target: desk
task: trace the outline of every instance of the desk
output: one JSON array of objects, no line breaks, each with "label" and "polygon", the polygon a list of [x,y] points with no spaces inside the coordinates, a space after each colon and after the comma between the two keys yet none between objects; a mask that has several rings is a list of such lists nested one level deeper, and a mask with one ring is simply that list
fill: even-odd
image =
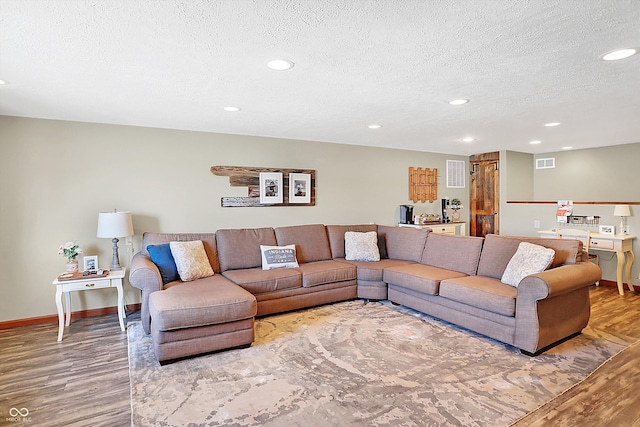
[{"label": "desk", "polygon": [[[632,267],[634,260],[634,255],[632,249],[632,242],[637,236],[620,234],[608,235],[591,232],[590,249],[599,251],[612,252],[616,253],[617,259],[617,286],[620,295],[624,295],[623,270],[626,274],[627,284],[630,291],[634,292],[632,273]],[[543,237],[551,238],[556,236],[556,230],[546,230],[537,232]]]},{"label": "desk", "polygon": [[449,223],[439,223],[417,224],[399,224],[400,227],[423,228],[429,228],[432,232],[442,234],[462,235],[466,235],[466,222],[451,222]]},{"label": "desk", "polygon": [[[116,288],[118,293],[118,314],[121,331],[125,331],[124,318],[123,289],[123,279],[125,276],[125,267],[121,270],[110,271],[108,275],[104,277],[91,277],[89,276],[85,279],[62,281],[57,279],[52,282],[56,287],[55,301],[57,307],[59,323],[59,328],[57,341],[61,341],[63,336],[65,326],[69,326],[72,311],[70,293],[72,291],[82,291],[107,288]],[[62,294],[64,294],[67,314],[65,323],[62,301]]]}]

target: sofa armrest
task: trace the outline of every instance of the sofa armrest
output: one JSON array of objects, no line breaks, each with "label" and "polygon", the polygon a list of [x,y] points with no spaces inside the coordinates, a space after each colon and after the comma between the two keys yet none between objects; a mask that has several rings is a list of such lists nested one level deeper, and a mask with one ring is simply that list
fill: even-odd
[{"label": "sofa armrest", "polygon": [[559,341],[579,332],[588,324],[590,313],[589,286],[601,279],[601,269],[591,262],[580,262],[572,265],[565,265],[525,277],[519,284],[516,302],[516,327],[514,339],[514,344],[527,353],[534,354]]},{"label": "sofa armrest", "polygon": [[599,267],[592,263],[588,262],[580,262],[576,264],[564,265],[525,277],[520,283],[518,287],[518,298],[523,297],[526,299],[541,300],[547,298],[551,298],[571,292],[582,287],[587,287],[601,279],[602,272]]},{"label": "sofa armrest", "polygon": [[151,321],[148,304],[149,295],[153,292],[162,290],[162,279],[158,268],[151,260],[149,256],[141,253],[136,253],[132,259],[129,277],[130,284],[138,289],[142,290],[141,301],[141,319],[145,333],[150,333],[150,323]]}]

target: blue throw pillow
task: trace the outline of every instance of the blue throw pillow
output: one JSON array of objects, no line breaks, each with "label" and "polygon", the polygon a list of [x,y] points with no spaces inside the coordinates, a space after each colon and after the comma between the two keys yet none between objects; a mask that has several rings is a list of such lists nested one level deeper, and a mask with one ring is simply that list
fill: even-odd
[{"label": "blue throw pillow", "polygon": [[147,248],[151,259],[158,268],[161,275],[163,284],[178,280],[180,279],[175,261],[171,252],[170,245],[168,244],[152,245],[148,245]]}]

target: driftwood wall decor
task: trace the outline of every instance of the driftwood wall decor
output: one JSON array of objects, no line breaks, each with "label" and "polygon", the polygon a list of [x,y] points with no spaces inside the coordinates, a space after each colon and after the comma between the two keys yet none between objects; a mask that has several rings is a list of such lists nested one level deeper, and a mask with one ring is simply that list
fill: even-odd
[{"label": "driftwood wall decor", "polygon": [[426,169],[409,167],[409,197],[415,204],[419,201],[424,202],[428,201],[433,203],[438,197],[437,168],[431,169],[427,168]]},{"label": "driftwood wall decor", "polygon": [[[280,206],[315,206],[315,170],[297,169],[263,168],[232,166],[212,166],[210,169],[213,174],[219,176],[228,176],[231,187],[232,186],[248,187],[248,197],[221,197],[221,207],[257,207]],[[282,173],[282,180],[281,187],[277,190],[282,192],[282,203],[261,203],[260,192],[261,185],[260,178],[260,173]],[[309,203],[297,203],[293,200],[290,200],[289,174],[306,174],[310,175],[310,181],[308,187],[304,190],[310,192]]]}]

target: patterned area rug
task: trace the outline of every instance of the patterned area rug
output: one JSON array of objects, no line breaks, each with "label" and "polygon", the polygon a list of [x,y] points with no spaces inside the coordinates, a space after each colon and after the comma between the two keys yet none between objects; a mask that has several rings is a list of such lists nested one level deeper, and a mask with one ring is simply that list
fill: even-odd
[{"label": "patterned area rug", "polygon": [[180,361],[161,367],[154,357],[150,336],[145,335],[139,322],[129,325],[128,334],[133,426],[335,426],[340,425],[389,426],[506,426],[579,382],[604,362],[630,344],[622,339],[588,327],[580,335],[534,358],[521,355],[517,349],[406,308],[383,302],[365,304],[361,301],[350,301],[289,313],[270,316],[256,320],[256,341],[250,348],[221,352]]}]

